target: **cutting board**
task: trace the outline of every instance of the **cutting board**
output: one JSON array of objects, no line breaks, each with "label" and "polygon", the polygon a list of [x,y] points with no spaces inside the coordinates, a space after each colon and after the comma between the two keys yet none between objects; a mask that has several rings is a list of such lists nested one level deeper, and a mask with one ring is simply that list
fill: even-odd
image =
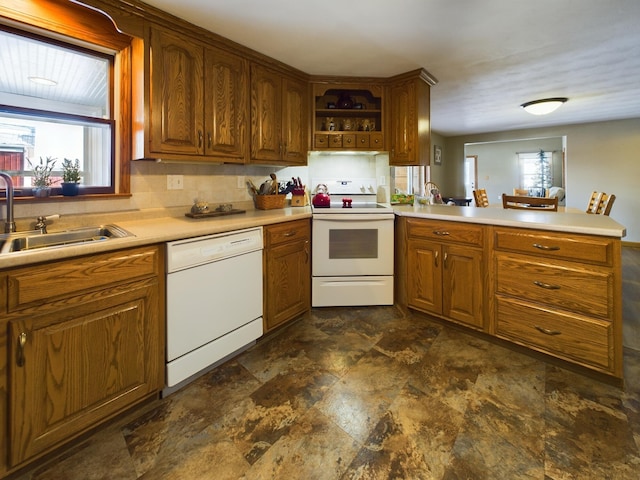
[{"label": "cutting board", "polygon": [[233,209],[228,211],[213,211],[201,213],[193,213],[189,212],[185,214],[185,216],[196,219],[214,217],[231,215],[236,214],[241,214],[246,212],[246,210],[237,209]]}]

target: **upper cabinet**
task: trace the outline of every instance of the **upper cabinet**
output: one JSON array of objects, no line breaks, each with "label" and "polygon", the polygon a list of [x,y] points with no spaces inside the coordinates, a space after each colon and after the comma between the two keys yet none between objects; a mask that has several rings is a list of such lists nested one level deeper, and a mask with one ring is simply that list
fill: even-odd
[{"label": "upper cabinet", "polygon": [[252,64],[251,72],[251,163],[266,164],[305,165],[307,160],[309,120],[308,93],[308,83],[304,81],[258,64]]},{"label": "upper cabinet", "polygon": [[383,114],[384,94],[384,85],[331,82],[313,82],[313,150],[384,150],[384,118]]},{"label": "upper cabinet", "polygon": [[430,161],[430,86],[435,84],[435,80],[423,68],[412,72],[394,77],[390,79],[389,96],[389,120],[390,126],[389,163],[393,166],[407,166],[428,165]]},{"label": "upper cabinet", "polygon": [[144,55],[144,105],[138,103],[135,117],[141,129],[134,134],[134,158],[158,158],[176,160],[229,162],[234,163],[245,163],[248,150],[247,122],[248,116],[248,62],[239,56],[213,46],[201,44],[158,28],[151,28],[148,34],[148,46],[140,56]]}]

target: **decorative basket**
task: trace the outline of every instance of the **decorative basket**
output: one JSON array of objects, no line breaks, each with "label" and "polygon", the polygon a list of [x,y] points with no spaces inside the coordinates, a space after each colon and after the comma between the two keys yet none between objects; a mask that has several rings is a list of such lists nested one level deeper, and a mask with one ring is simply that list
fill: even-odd
[{"label": "decorative basket", "polygon": [[285,204],[286,195],[280,195],[277,194],[273,195],[255,195],[255,205],[257,209],[266,210],[273,209],[277,209],[284,208]]}]

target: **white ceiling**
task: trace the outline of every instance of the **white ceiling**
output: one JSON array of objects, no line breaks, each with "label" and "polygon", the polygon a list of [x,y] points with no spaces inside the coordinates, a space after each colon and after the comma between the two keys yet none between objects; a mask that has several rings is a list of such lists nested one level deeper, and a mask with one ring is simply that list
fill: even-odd
[{"label": "white ceiling", "polygon": [[[303,0],[145,0],[152,5],[310,74],[325,75],[390,76],[423,67],[439,80],[432,89],[432,130],[445,136],[640,117],[640,0],[324,0],[320,2]],[[559,96],[569,97],[569,101],[555,112],[545,117],[531,116],[518,106],[529,100]]]}]

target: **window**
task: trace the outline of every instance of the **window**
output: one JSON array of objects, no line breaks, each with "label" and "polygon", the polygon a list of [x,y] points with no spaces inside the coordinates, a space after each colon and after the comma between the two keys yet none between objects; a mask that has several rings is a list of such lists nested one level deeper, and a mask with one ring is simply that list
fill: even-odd
[{"label": "window", "polygon": [[520,184],[522,189],[528,190],[530,196],[535,196],[544,197],[546,190],[550,188],[553,184],[553,171],[552,152],[541,151],[534,153],[517,153],[520,169]]},{"label": "window", "polygon": [[423,194],[423,187],[426,181],[426,167],[422,166],[416,167],[391,167],[391,175],[392,179],[391,186],[392,190],[391,193],[418,194]]},{"label": "window", "polygon": [[84,193],[115,193],[115,123],[113,119],[113,74],[115,53],[94,50],[3,27],[0,31],[0,64],[7,67],[0,70],[0,169],[11,174],[17,187],[17,195],[31,196],[32,177],[31,166],[48,157],[57,159],[52,174],[54,194],[59,193],[62,174],[61,166],[64,159],[79,160]]}]

